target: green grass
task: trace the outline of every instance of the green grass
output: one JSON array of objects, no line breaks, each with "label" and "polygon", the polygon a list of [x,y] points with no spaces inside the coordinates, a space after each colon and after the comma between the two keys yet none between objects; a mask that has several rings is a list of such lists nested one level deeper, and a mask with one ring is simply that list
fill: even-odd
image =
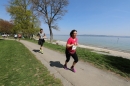
[{"label": "green grass", "polygon": [[0,36],[0,40],[2,38],[1,34]]},{"label": "green grass", "polygon": [[[79,57],[80,60],[86,61],[91,63],[95,65],[95,66],[100,68],[103,69],[109,70],[116,73],[117,74],[121,75],[121,76],[130,78],[130,60],[128,59],[127,59],[120,57],[106,55],[100,54],[93,52],[90,51],[92,50],[81,48],[77,48],[77,53]],[[53,50],[57,50],[56,51],[64,53],[65,52],[65,48],[64,46],[48,43],[46,42],[44,45],[45,47]],[[37,43],[37,41],[33,40],[27,40],[31,42]]]},{"label": "green grass", "polygon": [[22,44],[16,41],[6,40],[0,40],[0,86],[62,86],[61,81],[55,78],[53,77],[55,76],[51,76],[46,67],[42,65],[42,63],[36,59],[34,55]]}]

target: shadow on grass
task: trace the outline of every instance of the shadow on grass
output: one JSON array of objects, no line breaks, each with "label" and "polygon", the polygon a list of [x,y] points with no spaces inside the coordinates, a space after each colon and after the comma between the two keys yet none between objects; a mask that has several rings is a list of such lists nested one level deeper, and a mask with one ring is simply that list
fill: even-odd
[{"label": "shadow on grass", "polygon": [[105,58],[106,64],[110,65],[111,67],[120,71],[124,73],[129,77],[130,77],[130,59],[128,59],[120,57],[117,57],[105,55],[103,57]]},{"label": "shadow on grass", "polygon": [[63,68],[63,65],[58,61],[50,61],[50,66],[53,67]]},{"label": "shadow on grass", "polygon": [[37,52],[41,51],[39,50],[33,49],[35,50],[32,51]]}]

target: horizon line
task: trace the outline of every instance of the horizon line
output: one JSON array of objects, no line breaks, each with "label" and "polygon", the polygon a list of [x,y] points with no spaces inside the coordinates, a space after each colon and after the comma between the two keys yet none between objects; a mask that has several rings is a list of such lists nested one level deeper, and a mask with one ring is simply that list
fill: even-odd
[{"label": "horizon line", "polygon": [[[115,35],[98,35],[86,34],[80,34],[77,36],[107,36],[111,37],[109,36],[114,37],[130,37],[130,36],[126,35],[128,36],[123,35],[125,36],[121,35],[123,36]],[[68,34],[52,34],[55,35],[61,35],[59,36],[66,35],[70,35]],[[49,35],[48,33],[47,35]]]}]

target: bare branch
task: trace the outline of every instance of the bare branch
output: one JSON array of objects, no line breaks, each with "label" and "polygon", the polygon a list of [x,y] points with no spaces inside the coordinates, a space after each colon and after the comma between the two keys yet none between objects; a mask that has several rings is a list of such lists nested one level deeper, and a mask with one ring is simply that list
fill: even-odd
[{"label": "bare branch", "polygon": [[50,27],[54,29],[56,30],[59,30],[59,27],[56,25]]},{"label": "bare branch", "polygon": [[57,25],[53,25],[55,24],[57,20],[61,19],[67,11],[66,12],[65,8],[68,4],[68,0],[31,0],[32,4],[32,6],[35,10],[33,11],[40,12],[43,18],[45,23],[47,23],[50,31],[50,35],[52,38],[53,35],[51,27],[52,28],[58,30],[58,26]]}]

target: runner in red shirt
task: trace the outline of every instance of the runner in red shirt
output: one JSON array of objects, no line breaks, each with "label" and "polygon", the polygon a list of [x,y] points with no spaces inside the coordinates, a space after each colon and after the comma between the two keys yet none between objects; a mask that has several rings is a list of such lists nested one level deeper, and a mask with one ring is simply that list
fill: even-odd
[{"label": "runner in red shirt", "polygon": [[78,57],[76,53],[76,48],[78,44],[77,37],[76,39],[77,33],[77,31],[76,30],[72,30],[70,33],[70,37],[67,42],[66,47],[66,52],[65,50],[66,58],[66,59],[64,67],[65,69],[69,69],[67,67],[67,63],[69,62],[70,58],[70,56],[72,56],[74,60],[73,65],[72,63],[71,69],[73,72],[77,72],[76,71],[74,68],[75,65],[78,61]]}]

